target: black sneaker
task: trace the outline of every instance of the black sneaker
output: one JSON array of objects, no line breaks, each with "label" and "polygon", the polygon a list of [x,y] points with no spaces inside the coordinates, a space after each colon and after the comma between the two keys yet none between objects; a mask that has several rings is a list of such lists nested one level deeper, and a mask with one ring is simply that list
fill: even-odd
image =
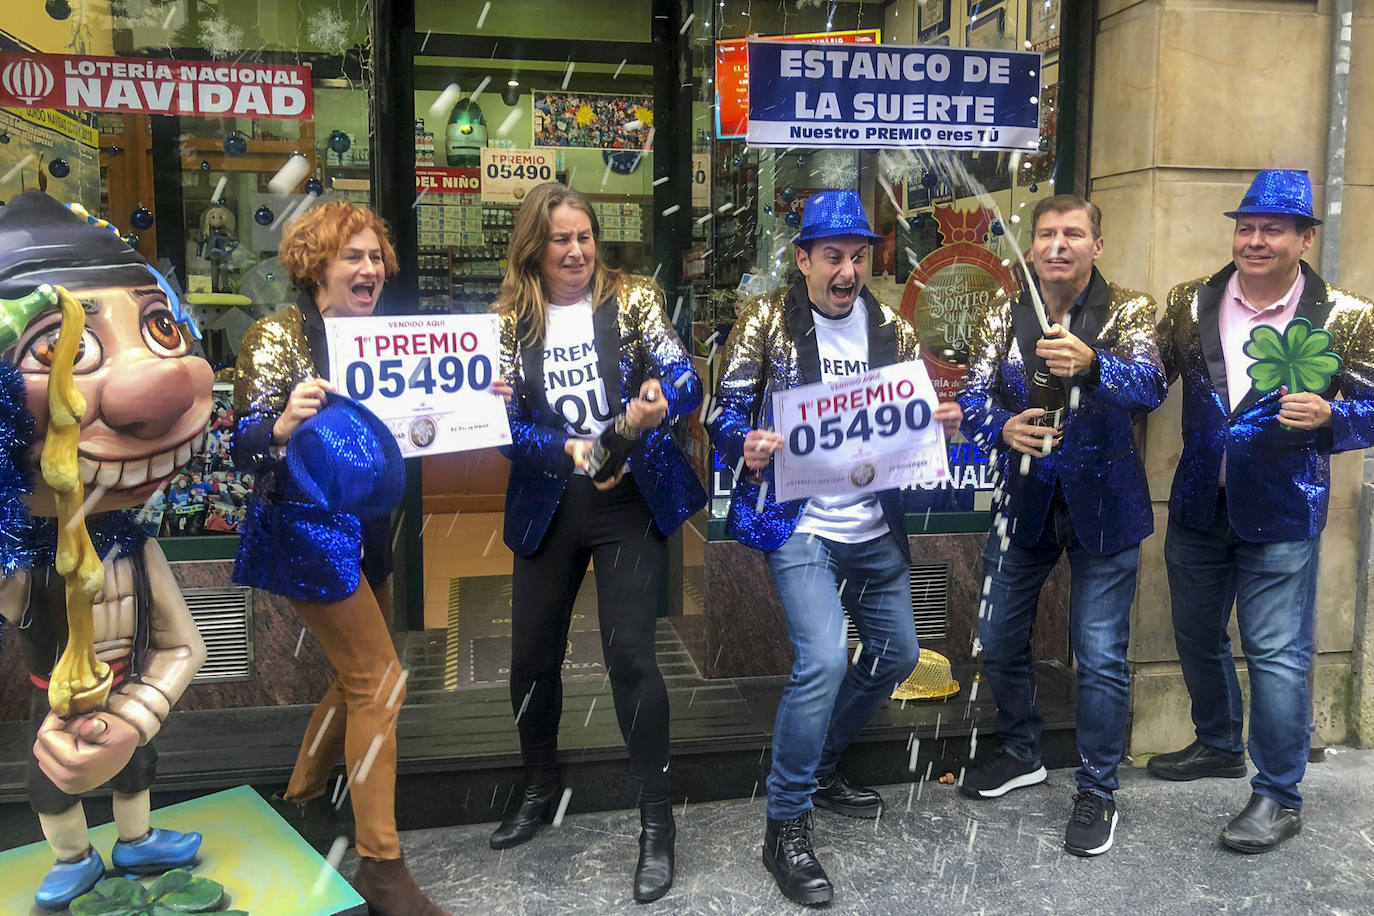
[{"label": "black sneaker", "polygon": [[1075,795],[1073,808],[1066,830],[1065,847],[1067,851],[1078,856],[1089,857],[1099,855],[1110,849],[1113,843],[1117,816],[1114,800],[1091,792],[1083,791]]},{"label": "black sneaker", "polygon": [[979,766],[966,771],[958,790],[964,795],[971,798],[997,798],[1015,789],[1043,783],[1047,776],[1046,770],[1038,759],[1031,761],[1023,761],[1000,749],[996,755]]}]

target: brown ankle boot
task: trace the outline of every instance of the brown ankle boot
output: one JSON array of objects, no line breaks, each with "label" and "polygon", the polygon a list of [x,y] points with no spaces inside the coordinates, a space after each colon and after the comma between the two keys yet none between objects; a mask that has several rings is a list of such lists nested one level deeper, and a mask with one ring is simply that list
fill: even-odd
[{"label": "brown ankle boot", "polygon": [[403,858],[381,860],[362,857],[353,880],[354,887],[367,903],[372,916],[453,916],[446,911],[433,904],[419,888],[406,866]]}]

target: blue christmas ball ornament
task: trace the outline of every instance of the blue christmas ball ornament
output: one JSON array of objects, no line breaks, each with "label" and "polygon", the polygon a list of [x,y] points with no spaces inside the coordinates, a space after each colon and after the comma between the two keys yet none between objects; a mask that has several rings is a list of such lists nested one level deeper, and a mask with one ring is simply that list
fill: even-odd
[{"label": "blue christmas ball ornament", "polygon": [[912,231],[918,232],[924,229],[925,223],[925,216],[918,214],[909,219],[909,225]]},{"label": "blue christmas ball ornament", "polygon": [[1038,184],[1032,183],[1029,187],[1029,192],[1033,194],[1038,192]]},{"label": "blue christmas ball ornament", "polygon": [[336,129],[329,134],[328,141],[328,146],[330,150],[338,154],[342,154],[351,149],[352,143],[351,139],[347,133],[341,130]]},{"label": "blue christmas ball ornament", "polygon": [[9,134],[5,131],[0,131],[0,144],[6,144],[10,143],[11,139]]},{"label": "blue christmas ball ornament", "polygon": [[243,156],[247,150],[247,140],[242,133],[235,131],[227,136],[223,143],[225,154],[233,158],[237,158]]},{"label": "blue christmas ball ornament", "polygon": [[254,219],[257,224],[263,226],[269,226],[275,221],[275,215],[272,209],[265,205],[258,208],[254,214]]},{"label": "blue christmas ball ornament", "polygon": [[1003,235],[1005,230],[1003,224],[999,221],[994,221],[990,228],[993,235],[998,236]]},{"label": "blue christmas ball ornament", "polygon": [[304,187],[306,195],[315,196],[323,195],[324,187],[323,183],[319,178],[311,177],[306,182]]},{"label": "blue christmas ball ornament", "polygon": [[210,171],[211,165],[208,160],[202,160],[200,164],[200,169],[206,172]]},{"label": "blue christmas ball ornament", "polygon": [[784,201],[790,203],[796,199],[797,193],[795,188],[791,186],[785,186],[781,193],[781,196]]},{"label": "blue christmas ball ornament", "polygon": [[132,212],[129,219],[132,226],[140,230],[146,230],[152,227],[154,223],[154,215],[152,211],[141,205]]},{"label": "blue christmas ball ornament", "polygon": [[789,212],[786,216],[785,221],[789,227],[796,228],[800,226],[801,222],[801,215],[794,212]]},{"label": "blue christmas ball ornament", "polygon": [[70,167],[68,163],[65,159],[59,158],[51,161],[48,166],[48,171],[53,177],[61,179],[67,177],[70,173]]}]

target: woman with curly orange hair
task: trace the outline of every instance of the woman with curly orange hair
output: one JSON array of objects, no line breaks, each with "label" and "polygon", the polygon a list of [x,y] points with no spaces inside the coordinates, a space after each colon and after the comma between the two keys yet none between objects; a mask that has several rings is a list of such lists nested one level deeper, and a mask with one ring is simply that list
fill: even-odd
[{"label": "woman with curly orange hair", "polygon": [[279,256],[300,296],[295,304],[254,324],[245,336],[238,357],[234,401],[236,426],[232,451],[235,464],[257,477],[244,520],[234,581],[285,596],[319,639],[338,675],[311,718],[284,798],[287,805],[302,806],[322,796],[340,753],[348,767],[360,865],[353,882],[375,916],[431,916],[445,913],[426,898],[404,865],[395,821],[396,723],[406,688],[385,615],[384,585],[391,570],[391,515],[363,519],[290,498],[284,450],[294,431],[323,408],[331,387],[323,318],[371,315],[375,309],[386,277],[398,269],[385,222],[367,209],[345,202],[330,202],[309,209],[286,229]]}]

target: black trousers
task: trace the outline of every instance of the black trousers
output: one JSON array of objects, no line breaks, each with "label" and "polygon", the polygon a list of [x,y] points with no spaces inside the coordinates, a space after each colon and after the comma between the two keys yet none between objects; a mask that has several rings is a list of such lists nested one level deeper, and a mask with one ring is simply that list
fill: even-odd
[{"label": "black trousers", "polygon": [[597,491],[588,477],[573,475],[538,552],[529,557],[515,557],[513,570],[511,697],[517,720],[524,765],[533,775],[556,770],[557,742],[562,702],[562,672],[573,603],[590,561],[594,561],[601,642],[619,725],[630,755],[633,776],[645,796],[667,792],[669,709],[666,689],[655,658],[655,622],[665,554],[665,541],[636,485],[628,474],[612,491]]}]

